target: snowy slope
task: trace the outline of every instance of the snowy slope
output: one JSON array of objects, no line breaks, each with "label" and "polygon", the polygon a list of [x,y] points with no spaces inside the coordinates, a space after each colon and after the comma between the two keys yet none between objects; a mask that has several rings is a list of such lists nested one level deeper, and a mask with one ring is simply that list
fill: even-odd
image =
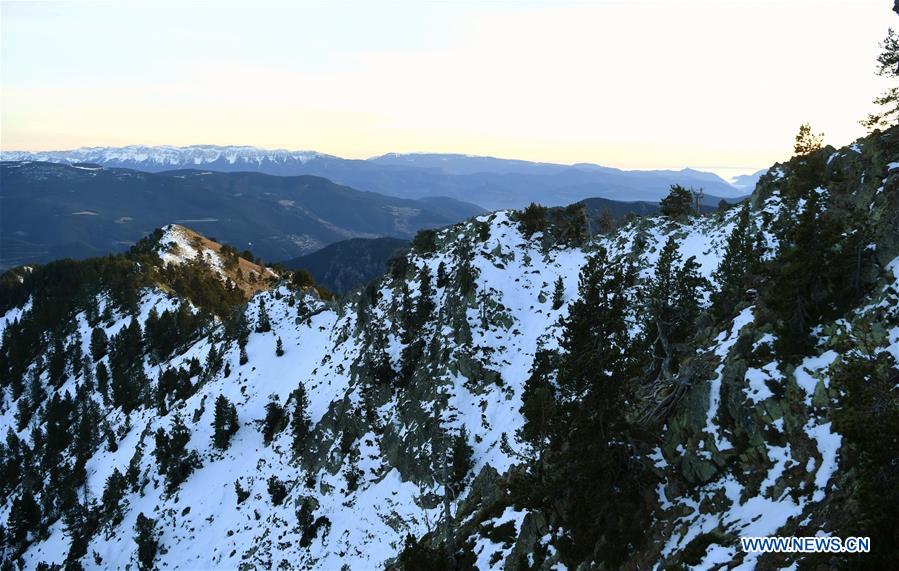
[{"label": "snowy slope", "polygon": [[[258,294],[245,308],[249,324],[258,323],[260,302],[272,320],[272,331],[250,334],[246,349],[249,361],[241,366],[237,346],[225,342],[220,327],[170,360],[175,367],[195,357],[202,363],[213,345],[223,352],[231,374],[208,379],[176,410],[139,409],[128,418],[113,409],[106,420],[121,437],[114,453],[102,445],[87,464],[87,498],[99,498],[108,475],[117,467],[123,473],[142,443],[142,492],[127,494],[124,521],[93,536],[84,565],[116,569],[135,562],[134,522],[139,512],[157,519],[161,547],[156,565],[170,569],[299,567],[317,569],[376,569],[396,557],[408,533],[417,538],[433,530],[442,515],[438,499],[445,491],[426,465],[433,443],[422,434],[421,423],[433,415],[448,433],[467,427],[474,463],[466,484],[491,468],[502,475],[516,465],[522,389],[538,347],[557,348],[567,306],[577,295],[578,273],[591,253],[604,246],[612,263],[634,260],[643,279],[650,277],[664,243],[673,236],[684,259],[695,256],[702,276],[712,281],[739,210],[733,208],[717,219],[713,215],[682,224],[662,218],[639,219],[608,235],[595,237],[584,247],[547,246],[539,234],[526,239],[508,212],[495,213],[437,232],[435,252],[409,254],[407,278],[379,280],[364,305],[360,295],[337,304],[283,286]],[[747,305],[703,347],[713,373],[696,387],[701,411],[676,447],[659,448],[654,456],[661,480],[654,526],[659,562],[676,555],[702,534],[769,535],[805,519],[830,495],[840,459],[841,435],[835,432],[820,395],[839,356],[830,348],[832,331],[846,330],[847,323],[824,324],[817,348],[794,369],[775,360],[750,364],[738,378],[739,396],[727,395],[722,387],[735,365],[742,336],[755,348],[774,343],[772,332],[757,327],[757,306]],[[414,337],[441,342],[443,357],[426,356],[406,389],[388,392],[371,386],[364,367],[373,346],[370,323],[384,334],[384,347],[395,372],[405,360],[397,307],[422,295],[416,278],[425,267],[433,278],[442,264],[452,277],[459,270],[459,245],[471,247],[476,286],[474,295],[462,299],[452,282],[433,290],[434,311]],[[762,443],[757,475],[749,477],[732,465],[715,470],[690,493],[671,486],[682,466],[712,464],[736,446],[733,423],[724,422],[729,399],[735,399],[779,436]],[[166,495],[152,455],[154,430],[170,426],[178,414],[192,432],[188,448],[198,451],[202,464],[172,496]],[[288,430],[266,446],[259,427],[271,395],[283,406],[301,383],[308,393],[314,433],[305,453],[294,459]],[[899,260],[887,264],[892,275],[854,316],[875,315],[890,326],[879,350],[899,357]],[[25,567],[64,562],[70,538],[59,520],[46,538],[33,543],[24,554]],[[236,404],[240,427],[226,452],[211,447],[213,403],[220,394]],[[478,568],[499,568],[512,553],[508,545],[480,536],[474,547]],[[752,221],[759,227],[789,208],[776,191],[752,208]],[[786,426],[773,388],[801,391],[806,404]],[[142,293],[138,319],[144,322],[152,309],[174,308],[179,300],[149,288]],[[313,505],[313,518],[325,518],[308,546],[300,545],[299,507]],[[711,543],[698,568],[709,569],[740,556],[735,547]],[[176,253],[166,253],[171,263],[196,256],[191,244],[169,228],[167,242],[180,243]],[[521,533],[527,513],[510,507],[489,520],[494,526],[510,522]],[[274,506],[265,487],[273,475],[289,486],[284,503]],[[4,391],[0,429],[15,429],[15,405]],[[109,335],[128,325],[132,317],[116,313],[105,328]],[[565,305],[552,310],[553,283],[562,277]],[[75,319],[86,351],[91,330],[83,313]],[[356,490],[347,485],[355,453],[362,476]],[[0,320],[2,325],[27,313],[28,306],[10,309]],[[48,392],[74,391],[85,379],[79,376]],[[250,491],[249,499],[238,505],[234,482]],[[764,232],[769,255],[780,246],[771,232]],[[754,568],[755,555],[739,559],[740,568]],[[148,377],[155,380],[159,366],[143,363]],[[9,519],[9,497],[0,506],[0,519]],[[280,337],[286,354],[276,357],[275,344]],[[632,311],[633,335],[639,334],[635,307]],[[28,443],[32,425],[17,432]],[[465,499],[464,490],[452,503],[455,511]]]}]

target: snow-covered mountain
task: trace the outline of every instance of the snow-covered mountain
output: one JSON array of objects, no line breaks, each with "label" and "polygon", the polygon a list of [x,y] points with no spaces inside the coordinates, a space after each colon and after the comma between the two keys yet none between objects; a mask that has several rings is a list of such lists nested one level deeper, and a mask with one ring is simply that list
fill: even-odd
[{"label": "snow-covered mountain", "polygon": [[51,162],[61,162],[70,164],[85,163],[131,168],[152,172],[193,167],[208,168],[218,166],[222,167],[229,166],[233,170],[241,169],[252,170],[268,165],[288,166],[301,165],[316,159],[334,159],[338,158],[311,151],[290,151],[283,149],[266,149],[250,146],[193,145],[181,147],[163,145],[159,146],[131,145],[120,147],[84,147],[67,151],[43,151],[33,152],[3,151],[2,160],[27,160]]},{"label": "snow-covered mountain", "polygon": [[[374,569],[455,567],[485,569],[574,569],[592,562],[611,568],[781,568],[821,562],[814,555],[745,553],[738,536],[870,535],[875,554],[828,554],[825,565],[846,566],[863,561],[890,568],[897,499],[895,378],[899,344],[899,127],[838,151],[828,148],[770,169],[747,206],[701,217],[639,218],[603,235],[589,236],[578,208],[491,213],[414,239],[412,250],[370,287],[342,301],[324,301],[300,276],[269,285],[238,310],[201,315],[218,286],[178,274],[177,267],[202,273],[202,262],[159,268],[172,250],[171,228],[119,258],[35,268],[6,277],[1,290],[0,427],[8,436],[1,448],[3,557],[34,569],[41,562],[89,567]],[[160,322],[184,323],[159,338]]]},{"label": "snow-covered mountain", "polygon": [[84,163],[154,172],[183,169],[198,169],[226,172],[250,171],[281,176],[316,175],[358,189],[406,198],[447,197],[474,203],[487,209],[521,208],[533,201],[554,207],[594,197],[623,201],[657,201],[664,197],[671,183],[704,188],[709,205],[716,205],[721,198],[733,198],[744,195],[748,191],[736,188],[714,174],[690,169],[674,170],[627,171],[590,164],[567,165],[454,154],[388,154],[366,160],[352,160],[310,151],[271,150],[245,146],[196,145],[185,147],[159,146],[94,147],[63,151],[26,152],[2,151],[1,160],[27,160],[57,162],[69,164]]}]

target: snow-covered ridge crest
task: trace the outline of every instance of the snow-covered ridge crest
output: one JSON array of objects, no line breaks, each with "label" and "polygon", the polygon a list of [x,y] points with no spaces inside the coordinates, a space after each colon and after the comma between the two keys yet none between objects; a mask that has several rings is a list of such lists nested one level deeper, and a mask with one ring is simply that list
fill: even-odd
[{"label": "snow-covered ridge crest", "polygon": [[169,224],[162,228],[158,252],[163,264],[181,265],[190,262],[198,262],[204,264],[223,280],[240,288],[248,295],[267,289],[269,280],[277,278],[278,274],[272,269],[243,258],[233,251],[229,252],[223,251],[223,246],[190,229],[178,224]]},{"label": "snow-covered ridge crest", "polygon": [[77,149],[53,151],[0,151],[0,160],[28,160],[67,163],[114,163],[123,162],[172,167],[208,164],[222,162],[232,165],[260,165],[264,163],[285,164],[304,164],[311,160],[329,155],[307,150],[268,149],[250,146],[191,145],[182,147],[165,145],[157,146],[131,145],[122,147],[82,147]]}]

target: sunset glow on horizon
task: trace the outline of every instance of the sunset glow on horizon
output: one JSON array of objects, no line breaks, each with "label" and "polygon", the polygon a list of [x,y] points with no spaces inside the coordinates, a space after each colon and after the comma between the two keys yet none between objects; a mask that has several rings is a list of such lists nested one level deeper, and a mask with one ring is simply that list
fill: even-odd
[{"label": "sunset glow on horizon", "polygon": [[600,2],[576,4],[244,3],[2,3],[0,74],[0,147],[4,150],[57,150],[86,146],[219,144],[314,150],[349,158],[364,158],[389,152],[453,152],[562,163],[590,162],[623,168],[694,168],[748,173],[789,157],[798,124],[807,121],[833,145],[846,144],[865,132],[856,122],[873,109],[872,99],[885,85],[873,75],[879,40],[899,22],[886,0],[842,2]]}]

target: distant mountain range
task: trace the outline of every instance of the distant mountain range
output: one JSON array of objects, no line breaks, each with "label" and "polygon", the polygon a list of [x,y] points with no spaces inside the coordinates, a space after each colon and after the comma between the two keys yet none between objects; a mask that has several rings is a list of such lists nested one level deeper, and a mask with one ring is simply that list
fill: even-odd
[{"label": "distant mountain range", "polygon": [[83,163],[153,172],[192,168],[221,172],[249,171],[282,176],[309,175],[321,176],[337,183],[368,191],[404,198],[447,197],[476,204],[487,209],[519,208],[533,201],[549,206],[565,205],[588,198],[599,197],[620,201],[643,201],[656,202],[666,195],[671,183],[705,189],[707,204],[716,204],[721,198],[734,199],[749,193],[753,189],[744,184],[734,186],[715,174],[691,169],[673,170],[624,170],[585,163],[567,165],[454,154],[403,154],[391,153],[365,160],[355,160],[309,151],[270,150],[244,146],[195,145],[184,147],[158,146],[90,147],[67,151],[27,152],[2,152],[4,160],[30,160],[73,164]]},{"label": "distant mountain range", "polygon": [[312,175],[281,177],[258,173],[186,170],[152,173],[80,163],[70,165],[42,162],[0,162],[0,269],[27,263],[44,262],[63,257],[81,258],[123,251],[154,228],[180,222],[241,250],[249,249],[267,261],[280,261],[310,253],[332,243],[354,237],[382,237],[411,238],[419,229],[446,226],[483,212],[480,207],[447,198],[405,199],[352,189]]}]

